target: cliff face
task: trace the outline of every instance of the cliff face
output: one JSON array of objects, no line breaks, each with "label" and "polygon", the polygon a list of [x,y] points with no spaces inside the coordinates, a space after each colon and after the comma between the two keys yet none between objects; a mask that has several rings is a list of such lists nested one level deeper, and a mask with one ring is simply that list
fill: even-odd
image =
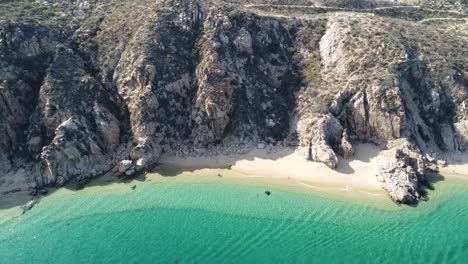
[{"label": "cliff face", "polygon": [[[153,167],[162,152],[184,155],[238,153],[261,144],[301,146],[310,148],[308,158],[336,168],[339,156],[352,159],[355,144],[370,142],[381,145],[390,158],[381,167],[380,179],[392,198],[399,202],[412,203],[423,197],[427,174],[436,170],[436,155],[445,152],[464,151],[468,146],[468,116],[465,109],[468,89],[468,41],[464,33],[468,28],[465,13],[452,10],[389,6],[390,2],[374,2],[330,1],[326,7],[304,1],[291,7],[289,1],[237,1],[231,2],[186,0],[98,2],[77,1],[82,19],[71,20],[61,26],[51,26],[51,21],[0,21],[0,175],[10,176],[19,170],[26,170],[30,186],[61,185],[71,180],[82,180],[113,171],[128,174]],[[455,6],[465,12],[463,4],[457,2]]]}]

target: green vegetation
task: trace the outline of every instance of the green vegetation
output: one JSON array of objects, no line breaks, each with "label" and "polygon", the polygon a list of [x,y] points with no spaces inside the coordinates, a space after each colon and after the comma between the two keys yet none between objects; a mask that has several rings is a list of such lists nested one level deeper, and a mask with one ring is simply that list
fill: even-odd
[{"label": "green vegetation", "polygon": [[318,50],[316,50],[306,58],[299,52],[294,52],[291,57],[292,60],[294,64],[304,69],[303,73],[303,77],[305,81],[307,83],[315,81],[319,79],[320,75],[321,66],[321,62],[320,55]]},{"label": "green vegetation", "polygon": [[320,94],[318,98],[320,102],[324,105],[329,106],[331,105],[335,98],[335,96],[333,94],[325,92],[325,93]]},{"label": "green vegetation", "polygon": [[301,54],[297,52],[295,52],[294,54],[293,52],[292,58],[291,56],[293,62],[297,65],[301,64],[303,58]]},{"label": "green vegetation", "polygon": [[84,29],[88,29],[91,28],[100,23],[101,19],[102,18],[94,16],[86,19],[82,22],[82,26]]},{"label": "green vegetation", "polygon": [[234,10],[231,10],[228,14],[229,19],[232,20],[236,19],[239,14],[239,11],[236,9],[232,9]]},{"label": "green vegetation", "polygon": [[69,21],[72,19],[71,15],[75,7],[73,4],[66,1],[54,3],[50,5],[45,5],[34,1],[26,0],[9,0],[5,1],[2,1],[0,11],[0,20],[9,20],[15,22],[33,22],[60,27],[68,26]]},{"label": "green vegetation", "polygon": [[321,64],[320,59],[320,55],[317,49],[307,61],[306,63],[304,75],[305,75],[305,79],[307,82],[311,82],[317,80],[320,76]]}]

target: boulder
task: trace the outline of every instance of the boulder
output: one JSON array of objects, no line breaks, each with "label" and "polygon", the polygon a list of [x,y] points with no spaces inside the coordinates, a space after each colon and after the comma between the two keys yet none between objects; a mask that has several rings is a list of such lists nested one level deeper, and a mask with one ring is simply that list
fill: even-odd
[{"label": "boulder", "polygon": [[314,161],[323,163],[332,169],[336,169],[338,165],[338,159],[335,153],[331,147],[324,142],[319,142],[315,144],[314,144],[311,149],[311,160]]},{"label": "boulder", "polygon": [[121,173],[124,173],[125,172],[133,166],[133,162],[130,160],[124,160],[120,162],[119,165],[118,171]]},{"label": "boulder", "polygon": [[250,34],[244,26],[239,32],[238,36],[237,37],[234,41],[234,43],[239,50],[243,52],[245,52],[250,55],[251,54],[253,53],[252,40],[252,38]]},{"label": "boulder", "polygon": [[426,169],[428,166],[426,165],[422,155],[417,151],[413,149],[411,144],[406,140],[398,140],[401,141],[393,145],[394,147],[384,152],[385,159],[381,159],[378,163],[379,173],[378,177],[382,182],[382,186],[389,194],[391,199],[398,203],[414,204],[421,198],[420,192],[421,186],[421,181],[425,179]]}]

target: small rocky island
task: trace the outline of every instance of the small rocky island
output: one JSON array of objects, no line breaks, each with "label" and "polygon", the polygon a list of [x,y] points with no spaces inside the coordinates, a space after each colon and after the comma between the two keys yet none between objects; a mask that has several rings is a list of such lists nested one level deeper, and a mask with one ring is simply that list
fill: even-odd
[{"label": "small rocky island", "polygon": [[33,192],[48,187],[61,186],[71,181],[82,181],[108,173],[130,175],[153,168],[163,152],[183,156],[240,153],[267,146],[302,148],[306,150],[305,159],[323,163],[335,170],[340,157],[352,159],[357,144],[371,143],[381,147],[385,160],[379,164],[379,179],[393,201],[411,204],[425,197],[425,188],[430,187],[428,175],[436,173],[447,155],[465,150],[468,146],[468,14],[466,1],[276,0],[112,0],[74,1],[49,0],[33,1],[20,0],[0,2],[0,185],[12,190],[27,185]]}]

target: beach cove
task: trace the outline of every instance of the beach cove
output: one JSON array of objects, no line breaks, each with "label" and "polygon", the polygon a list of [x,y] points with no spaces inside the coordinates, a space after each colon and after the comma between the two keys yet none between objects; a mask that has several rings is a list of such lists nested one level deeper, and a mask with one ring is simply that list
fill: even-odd
[{"label": "beach cove", "polygon": [[[466,176],[458,174],[454,177],[449,175],[434,184],[436,191],[430,193],[430,202],[422,202],[416,207],[394,205],[382,192],[351,179],[354,175],[342,182],[320,182],[288,176],[280,177],[267,177],[260,172],[271,165],[268,160],[254,159],[241,161],[229,169],[217,168],[174,168],[175,161],[157,168],[155,173],[147,174],[128,182],[117,182],[104,178],[98,179],[80,191],[63,188],[42,199],[32,210],[23,215],[18,207],[0,210],[0,257],[10,263],[155,263],[259,262],[304,263],[317,262],[376,263],[392,263],[410,260],[414,263],[466,263],[468,259],[468,182]],[[273,167],[282,176],[286,170]],[[361,165],[351,164],[351,169],[364,166],[365,161]],[[255,170],[258,175],[247,174]],[[284,158],[290,163],[293,158]],[[280,164],[286,161],[276,160]]]}]

